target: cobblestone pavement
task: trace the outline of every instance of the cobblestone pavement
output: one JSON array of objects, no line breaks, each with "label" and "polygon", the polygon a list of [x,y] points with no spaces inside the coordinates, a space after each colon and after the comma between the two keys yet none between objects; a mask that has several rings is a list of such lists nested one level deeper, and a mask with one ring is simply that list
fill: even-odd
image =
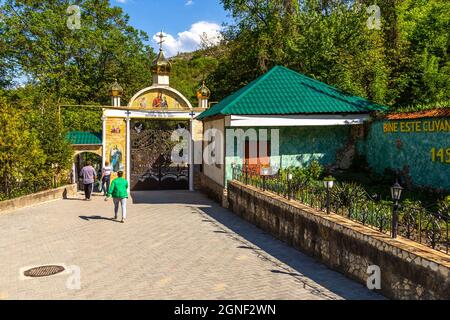
[{"label": "cobblestone pavement", "polygon": [[[201,194],[179,191],[134,193],[128,204],[128,221],[124,225],[112,220],[112,201],[104,202],[102,197],[97,196],[90,202],[73,199],[56,201],[10,213],[0,215],[0,299],[296,299],[378,299],[383,298],[363,286],[335,272],[277,240],[209,200]],[[50,264],[62,264],[72,270],[72,274],[66,273],[44,278],[23,279],[20,275],[22,268]],[[76,272],[70,266],[78,266],[80,270],[81,288],[75,291],[71,285],[75,284]]]}]

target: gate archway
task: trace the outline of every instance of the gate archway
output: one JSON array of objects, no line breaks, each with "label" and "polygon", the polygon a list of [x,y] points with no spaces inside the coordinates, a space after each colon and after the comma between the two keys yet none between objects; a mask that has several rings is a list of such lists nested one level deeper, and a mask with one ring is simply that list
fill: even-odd
[{"label": "gate archway", "polygon": [[[102,164],[102,158],[101,153],[88,151],[80,151],[75,154],[74,159],[73,171],[74,181],[77,185],[79,190],[83,190],[83,185],[79,175],[80,175],[81,169],[86,165],[89,160],[97,173],[97,178],[99,179],[101,174]],[[94,191],[99,192],[98,188],[94,187]]]}]

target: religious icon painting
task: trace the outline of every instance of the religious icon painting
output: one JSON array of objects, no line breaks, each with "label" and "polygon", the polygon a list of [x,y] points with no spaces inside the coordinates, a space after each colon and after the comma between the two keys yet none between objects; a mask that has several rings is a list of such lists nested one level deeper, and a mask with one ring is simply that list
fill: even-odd
[{"label": "religious icon painting", "polygon": [[141,99],[139,104],[140,108],[147,108],[147,104],[146,97],[142,97],[142,99]]},{"label": "religious icon painting", "polygon": [[168,104],[167,99],[164,95],[162,98],[161,104],[161,108],[168,108]]},{"label": "religious icon painting", "polygon": [[154,108],[158,108],[160,107],[163,100],[161,99],[163,99],[162,94],[161,92],[158,92],[156,97],[153,100],[152,107]]},{"label": "religious icon painting", "polygon": [[114,134],[120,134],[121,132],[121,131],[120,127],[116,127],[113,125],[111,129],[111,133]]},{"label": "religious icon painting", "polygon": [[123,166],[122,161],[122,152],[118,146],[116,144],[110,151],[110,162],[114,172],[118,172]]},{"label": "religious icon painting", "polygon": [[182,96],[169,90],[157,88],[154,88],[142,94],[135,99],[131,100],[130,107],[133,108],[147,110],[151,109],[158,110],[172,110],[189,109],[189,107],[184,100]]}]

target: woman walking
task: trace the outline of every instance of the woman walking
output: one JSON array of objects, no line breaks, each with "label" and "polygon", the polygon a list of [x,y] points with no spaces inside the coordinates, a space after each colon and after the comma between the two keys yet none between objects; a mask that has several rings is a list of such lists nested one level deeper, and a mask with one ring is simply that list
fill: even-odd
[{"label": "woman walking", "polygon": [[105,197],[107,195],[109,190],[111,180],[110,182],[110,180],[112,171],[112,167],[108,161],[107,162],[106,160],[105,165],[102,170],[101,181],[102,185],[102,189],[101,187]]},{"label": "woman walking", "polygon": [[124,223],[127,217],[126,204],[128,197],[128,181],[123,178],[123,171],[118,171],[118,178],[112,181],[108,192],[105,201],[112,197],[114,202],[114,211],[115,215],[114,219],[116,220],[118,217],[119,204],[121,205],[122,213],[122,218],[121,223]]}]

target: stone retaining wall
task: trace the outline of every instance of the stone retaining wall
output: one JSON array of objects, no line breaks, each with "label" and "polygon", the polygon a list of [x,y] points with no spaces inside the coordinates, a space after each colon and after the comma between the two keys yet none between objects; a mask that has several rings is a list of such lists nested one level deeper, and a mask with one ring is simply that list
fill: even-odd
[{"label": "stone retaining wall", "polygon": [[73,184],[69,185],[55,189],[40,192],[33,194],[28,195],[13,199],[0,202],[0,214],[24,208],[29,207],[35,206],[39,204],[51,201],[65,198],[76,197],[77,193],[77,184]]},{"label": "stone retaining wall", "polygon": [[381,273],[381,288],[379,292],[387,297],[395,299],[450,299],[450,256],[409,240],[401,238],[392,239],[387,235],[335,214],[327,214],[310,208],[295,201],[290,201],[269,192],[264,192],[260,190],[235,181],[230,181],[228,185],[228,196],[229,208],[246,220],[301,251],[315,258],[328,266],[365,285],[369,276],[367,272],[369,266],[375,265],[380,267]]},{"label": "stone retaining wall", "polygon": [[224,207],[228,207],[227,190],[222,186],[204,174],[203,173],[199,173],[200,178],[201,182],[201,188],[200,190],[213,200],[219,203]]}]

